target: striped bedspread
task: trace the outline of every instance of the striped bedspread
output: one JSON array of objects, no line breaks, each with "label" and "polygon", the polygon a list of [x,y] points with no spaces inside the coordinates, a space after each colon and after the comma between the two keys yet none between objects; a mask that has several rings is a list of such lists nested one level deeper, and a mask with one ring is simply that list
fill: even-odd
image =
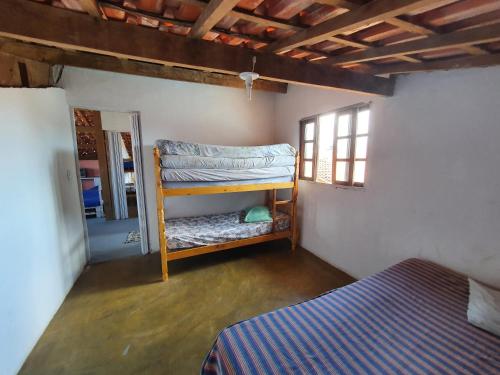
[{"label": "striped bedspread", "polygon": [[221,332],[202,366],[202,374],[457,374],[500,374],[500,338],[469,324],[466,317],[468,298],[468,283],[465,277],[429,262],[415,259],[409,259],[375,275],[309,301],[262,315],[226,328]]}]

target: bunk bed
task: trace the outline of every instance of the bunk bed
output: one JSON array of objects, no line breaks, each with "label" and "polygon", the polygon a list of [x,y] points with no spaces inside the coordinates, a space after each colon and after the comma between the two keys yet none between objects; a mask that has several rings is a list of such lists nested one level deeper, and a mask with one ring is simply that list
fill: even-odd
[{"label": "bunk bed", "polygon": [[[165,140],[158,140],[154,147],[154,155],[157,201],[157,213],[162,272],[163,281],[168,279],[168,262],[179,259],[285,238],[290,239],[292,252],[297,247],[298,235],[296,216],[297,210],[299,155],[292,146],[286,144],[248,147],[240,147],[207,145]],[[183,218],[166,219],[164,200],[173,197],[246,192],[267,190],[267,204],[271,212],[272,222],[245,223],[242,219],[243,212],[239,211],[230,213]],[[291,192],[290,199],[278,200],[278,191],[287,189]]]}]

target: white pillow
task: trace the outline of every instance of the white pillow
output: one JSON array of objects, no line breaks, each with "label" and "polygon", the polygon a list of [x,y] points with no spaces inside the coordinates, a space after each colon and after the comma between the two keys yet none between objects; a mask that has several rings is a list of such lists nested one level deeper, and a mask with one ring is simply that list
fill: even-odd
[{"label": "white pillow", "polygon": [[496,290],[485,285],[477,282],[469,278],[469,299],[467,315],[469,322],[473,325],[500,336],[500,290]]}]

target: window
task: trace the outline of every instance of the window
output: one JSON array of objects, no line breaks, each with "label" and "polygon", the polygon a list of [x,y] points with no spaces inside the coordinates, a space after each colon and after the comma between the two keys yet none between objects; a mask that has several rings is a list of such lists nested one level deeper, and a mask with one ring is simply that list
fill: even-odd
[{"label": "window", "polygon": [[306,180],[322,183],[355,186],[363,186],[365,181],[365,172],[367,153],[369,122],[369,106],[365,104],[359,104],[351,107],[341,109],[337,111],[314,116],[301,120],[300,125],[300,151],[301,155],[300,178]]}]

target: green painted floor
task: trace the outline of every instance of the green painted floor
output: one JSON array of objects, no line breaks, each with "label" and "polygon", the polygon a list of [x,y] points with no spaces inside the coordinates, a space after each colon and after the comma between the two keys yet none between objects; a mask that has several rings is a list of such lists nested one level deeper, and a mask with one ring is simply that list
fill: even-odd
[{"label": "green painted floor", "polygon": [[161,282],[159,254],[141,256],[93,265],[87,268],[77,282],[22,368],[21,374],[198,374],[203,358],[209,350],[218,332],[226,326],[250,317],[311,298],[326,291],[353,282],[352,278],[302,249],[292,256],[287,240],[269,243],[181,260],[171,264],[169,281]]}]

